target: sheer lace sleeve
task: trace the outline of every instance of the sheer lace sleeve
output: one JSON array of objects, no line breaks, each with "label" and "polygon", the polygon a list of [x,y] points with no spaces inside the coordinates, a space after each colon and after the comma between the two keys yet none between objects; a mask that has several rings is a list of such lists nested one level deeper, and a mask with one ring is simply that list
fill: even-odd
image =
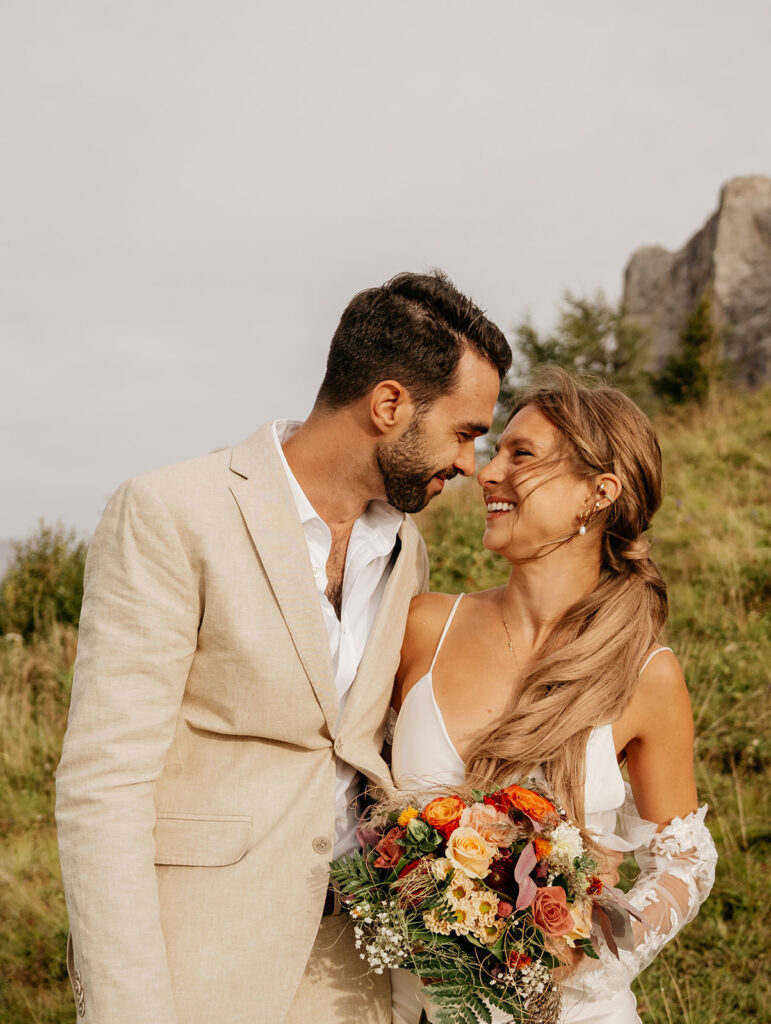
[{"label": "sheer lace sleeve", "polygon": [[642,846],[635,849],[635,857],[640,869],[639,877],[625,898],[641,916],[642,922],[633,921],[633,949],[619,949],[618,960],[602,942],[599,961],[584,961],[574,977],[576,983],[580,982],[591,998],[605,998],[627,985],[651,963],[662,947],[676,935],[684,925],[693,920],[713,886],[717,856],[713,840],[704,822],[707,810],[706,805],[683,818],[677,817],[661,831],[653,833]]}]

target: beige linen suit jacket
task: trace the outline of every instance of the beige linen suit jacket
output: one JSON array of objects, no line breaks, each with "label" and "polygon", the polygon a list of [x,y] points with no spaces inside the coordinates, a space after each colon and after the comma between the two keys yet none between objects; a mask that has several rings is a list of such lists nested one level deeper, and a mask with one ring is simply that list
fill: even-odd
[{"label": "beige linen suit jacket", "polygon": [[81,1020],[91,1024],[280,1024],[302,975],[321,919],[335,828],[335,752],[379,785],[390,785],[389,770],[380,755],[386,715],[410,599],[427,585],[427,556],[417,530],[406,517],[399,533],[397,557],[341,721],[328,643],[302,529],[268,425],[237,448],[155,471],[124,484],[111,500],[90,547],[69,723],[57,776],[57,818],[62,869],[71,929],[68,964]]}]

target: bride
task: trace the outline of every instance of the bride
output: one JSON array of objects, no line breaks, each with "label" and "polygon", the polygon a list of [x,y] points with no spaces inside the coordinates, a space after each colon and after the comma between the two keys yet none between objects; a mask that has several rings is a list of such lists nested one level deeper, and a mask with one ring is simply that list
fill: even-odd
[{"label": "bride", "polygon": [[[632,1024],[639,1021],[630,982],[697,911],[712,886],[716,853],[697,800],[693,768],[693,721],[684,677],[674,653],[658,642],[667,617],[666,587],[650,555],[646,532],[661,501],[661,455],[652,426],[635,404],[615,388],[582,386],[562,370],[551,368],[525,392],[507,423],[490,464],[478,474],[488,515],[482,543],[512,564],[506,585],[469,595],[423,594],[412,601],[393,702],[398,712],[393,738],[392,774],[399,789],[500,784],[534,777],[607,852],[610,874],[632,848],[642,872],[628,896],[644,920],[635,924],[635,948],[616,959],[603,947],[600,960],[560,968],[564,978],[562,1021],[568,1024]],[[422,1010],[422,984],[413,974],[392,971],[394,1024],[417,1024]],[[618,764],[625,762],[631,787],[626,786]]]}]

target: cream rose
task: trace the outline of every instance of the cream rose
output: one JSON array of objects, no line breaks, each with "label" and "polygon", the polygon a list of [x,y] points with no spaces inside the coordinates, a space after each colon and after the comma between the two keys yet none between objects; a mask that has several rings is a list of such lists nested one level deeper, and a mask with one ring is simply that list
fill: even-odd
[{"label": "cream rose", "polygon": [[565,937],[569,945],[573,946],[576,940],[585,939],[590,938],[592,931],[591,911],[592,909],[590,901],[584,901],[569,907],[569,911],[574,923],[573,930],[568,933]]},{"label": "cream rose", "polygon": [[446,855],[453,865],[463,871],[471,878],[483,878],[489,873],[491,861],[498,851],[496,846],[488,844],[474,828],[461,826],[455,829],[447,843]]}]

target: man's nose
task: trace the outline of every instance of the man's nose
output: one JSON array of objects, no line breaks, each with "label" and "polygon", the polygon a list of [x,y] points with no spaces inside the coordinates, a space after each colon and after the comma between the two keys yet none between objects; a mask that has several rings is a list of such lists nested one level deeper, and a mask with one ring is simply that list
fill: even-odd
[{"label": "man's nose", "polygon": [[473,439],[463,443],[459,454],[454,463],[454,467],[464,476],[469,476],[473,474],[476,466],[476,454]]}]

